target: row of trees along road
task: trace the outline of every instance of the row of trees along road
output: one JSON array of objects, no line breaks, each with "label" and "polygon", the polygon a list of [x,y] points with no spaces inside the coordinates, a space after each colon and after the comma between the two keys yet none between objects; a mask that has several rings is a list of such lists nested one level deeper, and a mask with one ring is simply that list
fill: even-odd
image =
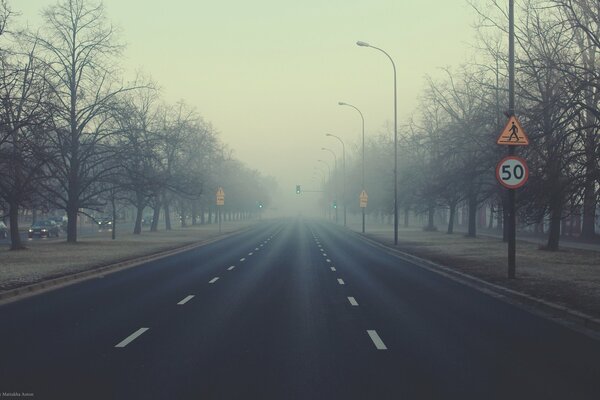
[{"label": "row of trees along road", "polygon": [[[582,221],[581,238],[592,239],[596,237],[595,224],[597,217],[600,176],[600,4],[597,0],[524,0],[517,2],[516,41],[516,111],[530,139],[530,146],[519,149],[519,154],[527,160],[530,168],[530,180],[517,194],[518,217],[521,224],[547,227],[548,239],[546,249],[558,250],[562,220],[574,215]],[[461,66],[444,68],[440,77],[427,79],[418,110],[410,121],[399,129],[399,205],[407,220],[410,211],[428,214],[428,228],[432,230],[436,211],[449,215],[447,231],[453,233],[457,207],[464,206],[468,211],[468,236],[476,236],[478,210],[485,205],[495,213],[499,229],[503,229],[502,221],[506,192],[495,180],[495,167],[507,149],[494,143],[508,118],[504,115],[508,105],[508,1],[489,0],[472,4],[479,21],[475,31],[477,39],[472,61]],[[368,135],[366,146],[366,188],[369,194],[368,213],[384,217],[393,214],[393,141],[387,132],[378,136]],[[349,162],[349,193],[360,193],[360,147]],[[353,196],[348,203],[354,212],[361,212]]]},{"label": "row of trees along road", "polygon": [[197,215],[204,219],[206,209],[211,219],[216,186],[244,182],[234,188],[235,201],[227,209],[237,215],[255,210],[257,202],[268,205],[266,186],[274,187],[275,183],[233,159],[213,128],[191,107],[182,102],[172,105],[163,104],[155,83],[142,76],[128,84],[119,78],[119,60],[124,49],[115,39],[115,29],[107,19],[102,3],[90,0],[63,0],[43,11],[43,25],[37,30],[12,28],[17,25],[18,17],[5,0],[0,0],[0,205],[10,220],[11,249],[23,248],[19,236],[18,211],[25,209],[63,209],[68,218],[66,242],[77,242],[77,218],[78,214],[109,209],[115,214],[119,204],[128,203],[137,209],[134,232],[140,234],[144,208],[150,206],[154,211],[152,230],[156,230],[160,211],[164,211],[167,229],[171,228],[171,208],[176,207],[184,226],[190,214],[195,225]]}]

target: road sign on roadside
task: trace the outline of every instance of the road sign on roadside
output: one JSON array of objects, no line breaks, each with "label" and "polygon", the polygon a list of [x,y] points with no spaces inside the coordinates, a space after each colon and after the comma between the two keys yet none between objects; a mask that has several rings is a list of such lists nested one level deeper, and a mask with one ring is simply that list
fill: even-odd
[{"label": "road sign on roadside", "polygon": [[359,196],[360,204],[360,208],[365,208],[367,207],[368,197],[367,193],[364,189]]},{"label": "road sign on roadside", "polygon": [[507,156],[499,162],[496,168],[496,177],[500,184],[509,189],[516,189],[522,186],[527,182],[529,174],[528,166],[523,158],[515,156]]},{"label": "road sign on roadside", "polygon": [[510,118],[497,140],[497,144],[501,145],[518,146],[525,146],[529,145],[529,140],[525,132],[516,116],[511,116]]},{"label": "road sign on roadside", "polygon": [[224,206],[225,193],[222,187],[219,187],[216,194],[216,205],[219,206]]}]

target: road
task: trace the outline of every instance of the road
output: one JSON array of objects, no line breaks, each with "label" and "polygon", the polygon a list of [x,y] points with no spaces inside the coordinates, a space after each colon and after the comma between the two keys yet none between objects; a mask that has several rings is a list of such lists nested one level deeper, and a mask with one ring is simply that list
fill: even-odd
[{"label": "road", "polygon": [[0,306],[0,392],[33,394],[39,399],[600,399],[600,341],[596,340],[392,256],[342,228],[329,223],[302,219],[262,222],[251,229],[200,248],[140,266]]}]

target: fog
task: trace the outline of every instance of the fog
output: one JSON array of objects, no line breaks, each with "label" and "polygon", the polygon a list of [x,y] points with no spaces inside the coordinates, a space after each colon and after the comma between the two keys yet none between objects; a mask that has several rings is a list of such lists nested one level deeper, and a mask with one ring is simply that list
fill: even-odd
[{"label": "fog", "polygon": [[[439,67],[463,63],[470,52],[468,42],[475,36],[472,27],[474,13],[464,0],[398,2],[392,0],[354,1],[282,1],[278,0],[203,2],[187,0],[158,1],[138,0],[105,0],[106,16],[119,30],[118,40],[126,44],[122,66],[126,75],[131,77],[138,69],[149,75],[161,86],[161,96],[170,102],[185,100],[219,131],[222,139],[234,152],[234,156],[254,168],[277,179],[280,193],[279,210],[291,213],[314,211],[313,195],[295,196],[295,185],[313,188],[320,184],[313,176],[315,167],[325,168],[315,160],[322,158],[333,164],[332,156],[321,151],[321,146],[329,147],[341,154],[340,143],[323,135],[330,133],[340,136],[346,143],[349,154],[359,144],[361,128],[359,115],[349,108],[338,106],[340,100],[359,107],[364,114],[366,136],[385,131],[393,119],[393,78],[391,65],[384,55],[372,49],[357,47],[354,42],[361,39],[385,50],[395,59],[398,71],[398,114],[400,123],[407,121],[414,112],[424,85],[425,74],[439,74]],[[33,26],[40,25],[40,11],[56,2],[52,0],[12,1],[12,8],[21,13],[19,21]]]}]

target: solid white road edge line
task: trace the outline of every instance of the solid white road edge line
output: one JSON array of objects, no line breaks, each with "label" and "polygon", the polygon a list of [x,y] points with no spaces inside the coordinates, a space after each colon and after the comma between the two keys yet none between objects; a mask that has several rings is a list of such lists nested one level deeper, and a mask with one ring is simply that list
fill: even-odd
[{"label": "solid white road edge line", "polygon": [[367,332],[369,336],[378,350],[387,350],[387,348],[375,330],[367,330]]},{"label": "solid white road edge line", "polygon": [[354,297],[347,297],[348,300],[352,306],[358,306],[358,304]]},{"label": "solid white road edge line", "polygon": [[148,330],[150,329],[148,328],[140,328],[135,332],[122,341],[116,345],[114,346],[117,348],[122,348],[126,346],[141,335]]},{"label": "solid white road edge line", "polygon": [[188,296],[176,304],[179,305],[183,305],[193,298],[195,296],[193,295],[188,295]]},{"label": "solid white road edge line", "polygon": [[219,277],[216,277],[214,278],[210,281],[208,282],[211,284],[215,283],[218,279],[219,281]]}]

